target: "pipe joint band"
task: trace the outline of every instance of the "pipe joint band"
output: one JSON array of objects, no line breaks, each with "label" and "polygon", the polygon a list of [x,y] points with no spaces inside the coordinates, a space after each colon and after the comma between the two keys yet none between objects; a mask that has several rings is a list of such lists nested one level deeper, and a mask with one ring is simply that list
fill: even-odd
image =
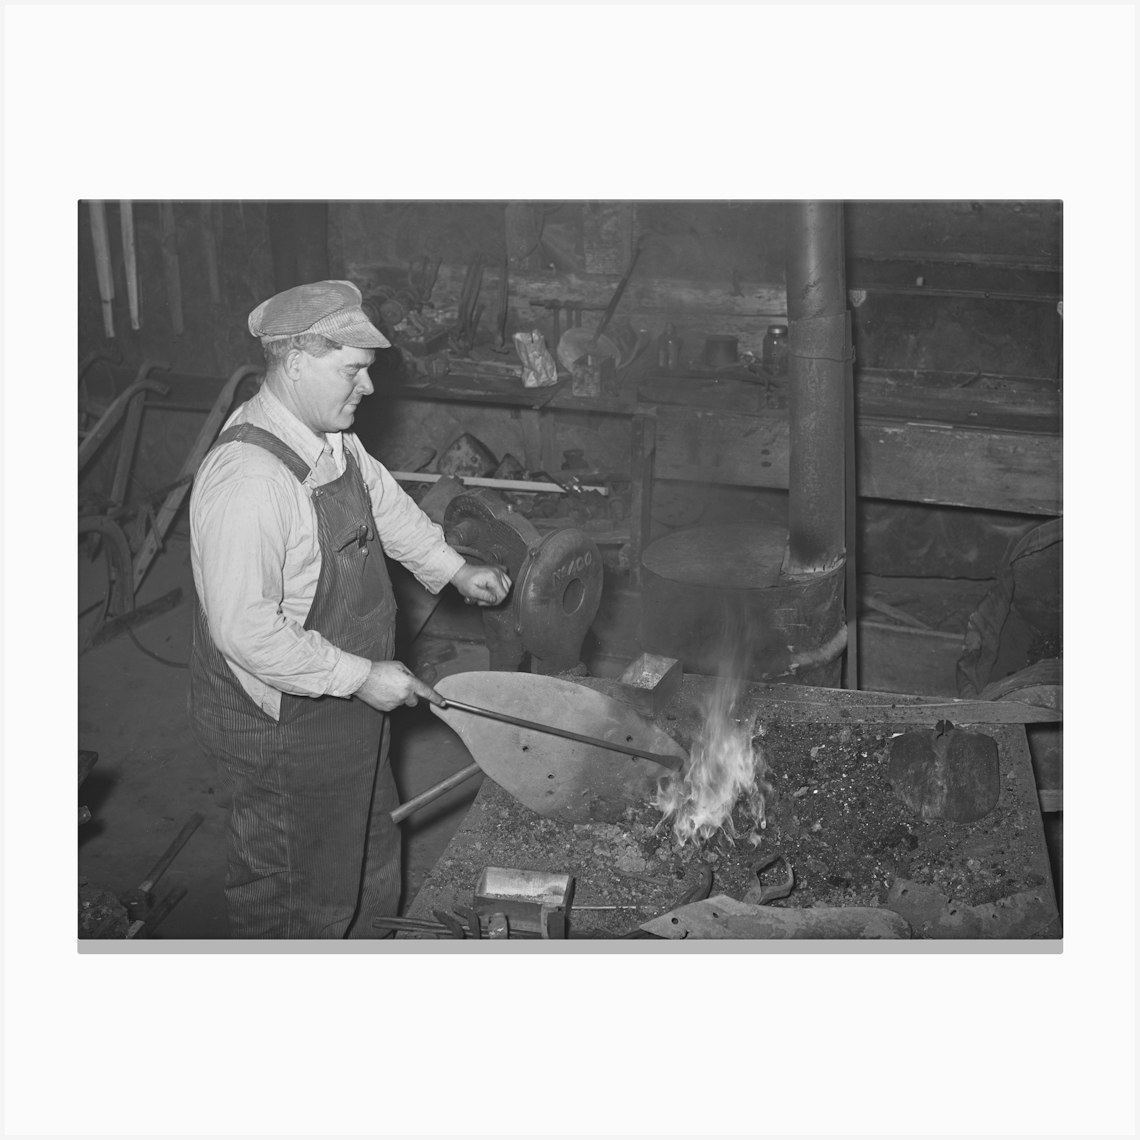
[{"label": "pipe joint band", "polygon": [[854,360],[854,352],[850,334],[849,312],[845,311],[830,316],[807,318],[789,322],[789,354],[804,359],[819,359],[845,363]]}]

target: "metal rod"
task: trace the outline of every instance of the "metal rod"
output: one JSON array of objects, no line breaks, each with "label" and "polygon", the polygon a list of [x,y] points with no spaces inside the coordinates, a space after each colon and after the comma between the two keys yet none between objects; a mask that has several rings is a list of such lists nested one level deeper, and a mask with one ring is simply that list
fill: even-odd
[{"label": "metal rod", "polygon": [[[551,493],[564,493],[568,489],[565,484],[537,481],[496,479],[488,477],[456,476],[464,486],[483,487],[516,492]],[[393,478],[400,482],[435,482],[448,477],[436,473],[389,471]],[[609,495],[609,488],[604,486],[582,485],[579,489],[583,491],[593,491],[603,496]]]},{"label": "metal rod", "polygon": [[680,770],[683,764],[682,757],[670,756],[639,748],[633,743],[621,743],[577,733],[551,725],[534,722],[489,709],[452,700],[444,697],[444,706],[497,720],[519,727],[553,735],[594,746],[649,760],[675,771]]},{"label": "metal rod", "polygon": [[138,888],[141,893],[150,891],[165,872],[183,847],[204,820],[204,816],[196,811],[190,818]]},{"label": "metal rod", "polygon": [[398,823],[421,808],[432,802],[448,791],[476,775],[481,773],[482,769],[476,762],[475,762],[402,804],[390,813],[393,822]]}]

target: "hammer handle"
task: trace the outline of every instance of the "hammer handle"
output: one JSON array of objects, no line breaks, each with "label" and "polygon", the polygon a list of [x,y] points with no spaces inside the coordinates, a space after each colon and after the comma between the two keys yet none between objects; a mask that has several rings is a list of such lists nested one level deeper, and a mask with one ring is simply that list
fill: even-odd
[{"label": "hammer handle", "polygon": [[626,743],[621,743],[577,733],[551,725],[534,722],[489,709],[444,698],[444,707],[456,709],[483,716],[516,726],[637,757],[644,758],[675,771],[680,770],[684,761],[679,757],[661,754]]},{"label": "hammer handle", "polygon": [[149,892],[165,872],[179,852],[205,818],[199,813],[194,813],[164,853],[138,888],[140,892]]},{"label": "hammer handle", "polygon": [[476,775],[480,774],[482,770],[478,763],[473,763],[402,804],[390,813],[393,823],[399,823],[415,812],[438,798],[448,791]]}]

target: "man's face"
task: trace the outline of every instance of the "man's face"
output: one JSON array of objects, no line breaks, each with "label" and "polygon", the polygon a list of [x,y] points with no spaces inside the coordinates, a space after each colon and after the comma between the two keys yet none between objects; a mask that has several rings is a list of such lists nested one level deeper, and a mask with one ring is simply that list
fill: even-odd
[{"label": "man's face", "polygon": [[300,376],[295,388],[298,416],[312,431],[320,433],[348,430],[352,425],[360,400],[375,391],[367,370],[376,357],[373,349],[342,347],[319,358],[302,351],[299,362]]}]

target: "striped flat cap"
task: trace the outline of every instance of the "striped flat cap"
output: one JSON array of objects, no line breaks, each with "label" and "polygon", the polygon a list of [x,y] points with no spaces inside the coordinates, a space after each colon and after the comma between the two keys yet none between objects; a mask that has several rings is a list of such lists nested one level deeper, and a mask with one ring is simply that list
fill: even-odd
[{"label": "striped flat cap", "polygon": [[296,286],[279,293],[258,305],[249,315],[248,326],[251,334],[262,339],[310,333],[322,335],[340,345],[359,348],[390,348],[390,342],[370,321],[361,307],[362,293],[352,282],[328,280]]}]

